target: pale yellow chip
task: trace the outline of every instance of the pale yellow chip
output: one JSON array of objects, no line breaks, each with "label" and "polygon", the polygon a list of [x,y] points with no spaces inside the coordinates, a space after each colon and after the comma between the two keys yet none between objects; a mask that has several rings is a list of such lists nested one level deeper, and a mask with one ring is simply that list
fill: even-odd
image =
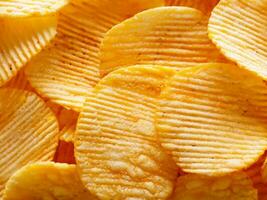
[{"label": "pale yellow chip", "polygon": [[165,0],[165,5],[168,6],[183,6],[192,7],[200,10],[205,14],[209,14],[213,9],[219,1],[220,0]]},{"label": "pale yellow chip", "polygon": [[19,170],[11,177],[7,183],[5,191],[3,200],[96,200],[97,198],[92,195],[83,185],[79,177],[77,172],[76,165],[63,164],[50,162],[39,162],[37,163],[29,164]]},{"label": "pale yellow chip", "polygon": [[184,70],[177,73],[169,84],[162,93],[157,116],[157,129],[162,146],[169,151],[179,166],[186,172],[196,173],[214,176],[226,174],[235,171],[248,167],[258,159],[264,152],[267,147],[267,86],[265,82],[253,74],[234,65],[222,64],[204,64],[204,65]]},{"label": "pale yellow chip", "polygon": [[196,66],[195,64],[219,61],[223,61],[224,59],[220,53],[209,39],[208,37],[207,28],[208,18],[199,11],[193,8],[183,7],[161,7],[144,11],[129,19],[115,26],[107,32],[101,45],[100,54],[101,64],[100,66],[101,74],[104,75],[115,69],[120,67],[138,64],[156,64],[173,67],[178,70],[188,67]]},{"label": "pale yellow chip", "polygon": [[111,199],[115,200],[128,199],[165,199],[171,194],[178,170],[173,160],[165,153],[157,142],[154,121],[157,100],[162,88],[175,71],[164,67],[140,66],[135,66],[118,70],[102,79],[95,89],[93,94],[89,96],[80,115],[75,136],[75,154],[82,180],[88,189],[102,199]]},{"label": "pale yellow chip", "polygon": [[163,0],[89,0],[76,0],[62,10],[59,17],[58,34],[52,46],[47,49],[40,54],[31,62],[27,68],[26,73],[32,86],[42,95],[65,107],[79,112],[82,108],[83,103],[87,94],[96,84],[99,80],[99,45],[106,31],[116,24],[142,10],[153,7],[158,6],[163,4]]},{"label": "pale yellow chip", "polygon": [[56,25],[57,20],[56,16],[47,16],[47,17],[15,19],[0,18],[0,28],[1,26],[0,36],[0,86],[2,86],[9,80],[17,74],[19,69],[20,69],[34,56],[38,53],[53,39],[56,34]]},{"label": "pale yellow chip", "polygon": [[58,144],[57,150],[55,155],[53,161],[61,163],[65,163],[74,164],[76,163],[74,153],[74,146],[73,142],[67,142],[63,140],[60,140]]},{"label": "pale yellow chip", "polygon": [[4,89],[0,89],[0,151],[1,155],[0,162],[0,197],[2,194],[4,186],[9,177],[18,169],[28,163],[36,161],[43,161],[52,160],[57,147],[58,137],[58,126],[56,118],[50,109],[46,105],[42,99],[32,92],[14,89]]},{"label": "pale yellow chip", "polygon": [[16,18],[21,17],[25,17],[42,16],[51,14],[55,13],[63,7],[68,4],[69,0],[0,0],[0,17],[10,18],[12,17]]},{"label": "pale yellow chip", "polygon": [[257,190],[253,186],[251,181],[243,171],[236,173],[221,177],[211,177],[191,174],[183,176],[178,178],[175,191],[172,198],[169,200],[258,200],[257,195]]},{"label": "pale yellow chip", "polygon": [[267,5],[266,0],[221,0],[219,4],[215,8],[212,13],[209,23],[209,36],[225,56],[239,65],[259,75],[265,79],[267,78],[267,47],[266,43],[267,37],[266,33],[267,27]]},{"label": "pale yellow chip", "polygon": [[259,158],[257,162],[256,162],[251,166],[247,169],[244,170],[250,179],[252,180],[254,188],[256,188],[257,189],[258,197],[259,200],[267,200],[267,183],[264,183],[264,179],[262,175],[262,168],[264,161],[266,157],[266,152],[264,155]]}]

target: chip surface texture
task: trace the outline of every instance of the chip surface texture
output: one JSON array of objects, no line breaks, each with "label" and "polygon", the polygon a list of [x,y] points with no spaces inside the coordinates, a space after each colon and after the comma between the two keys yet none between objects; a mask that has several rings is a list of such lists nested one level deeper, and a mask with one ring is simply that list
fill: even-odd
[{"label": "chip surface texture", "polygon": [[198,64],[210,62],[226,62],[225,59],[208,37],[207,26],[209,18],[196,9],[187,7],[171,6],[173,7],[162,7],[150,9],[139,13],[133,17],[126,20],[110,29],[106,34],[101,44],[100,51],[100,70],[102,76],[118,68],[138,64],[152,64],[172,67],[178,70],[194,66]]},{"label": "chip surface texture", "polygon": [[32,92],[14,89],[4,89],[0,89],[0,152],[1,156],[0,161],[0,195],[2,195],[2,191],[7,180],[15,171],[29,163],[39,161],[47,161],[52,160],[55,152],[58,140],[58,126],[56,118],[50,109],[46,105],[42,99]]},{"label": "chip surface texture", "polygon": [[78,165],[83,182],[90,191],[102,199],[111,199],[115,200],[132,199],[166,199],[171,195],[178,169],[173,160],[165,153],[157,142],[154,121],[157,99],[166,82],[175,72],[175,70],[157,66],[137,66],[133,67],[125,68],[113,72],[100,81],[96,87],[93,94],[87,99],[79,119],[76,132],[75,149],[76,160]]},{"label": "chip surface texture", "polygon": [[203,174],[213,176],[221,175],[240,170],[247,167],[253,163],[264,153],[267,143],[267,87],[265,82],[261,79],[253,74],[234,65],[220,64],[205,64],[205,65],[184,70],[177,73],[170,82],[170,84],[162,92],[159,109],[157,116],[157,130],[162,146],[169,151],[175,160],[177,165],[186,172]]},{"label": "chip surface texture", "polygon": [[267,28],[267,5],[266,0],[221,0],[213,11],[209,21],[209,36],[225,56],[239,65],[257,74],[267,80],[267,69],[266,65],[267,59],[267,46],[266,44],[267,36],[266,32]]},{"label": "chip surface texture", "polygon": [[76,165],[72,165],[60,163],[46,162],[39,162],[31,164],[24,167],[19,170],[11,177],[6,186],[5,192],[3,200],[49,200],[98,200],[89,191],[85,189],[79,177],[76,169]]}]

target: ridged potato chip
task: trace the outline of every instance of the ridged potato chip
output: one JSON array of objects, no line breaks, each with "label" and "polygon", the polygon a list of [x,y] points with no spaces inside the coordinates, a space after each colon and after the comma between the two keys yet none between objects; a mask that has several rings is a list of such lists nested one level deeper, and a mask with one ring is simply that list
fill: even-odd
[{"label": "ridged potato chip", "polygon": [[266,33],[267,27],[267,4],[265,0],[221,0],[220,2],[213,11],[209,21],[209,36],[212,40],[226,57],[241,66],[259,75],[265,79],[267,78],[267,69],[266,65],[267,59],[267,47],[266,43],[267,37]]},{"label": "ridged potato chip", "polygon": [[154,121],[157,100],[162,88],[168,80],[175,72],[174,70],[162,67],[142,66],[135,66],[114,71],[99,82],[94,91],[88,98],[80,115],[75,136],[75,156],[83,182],[90,191],[101,199],[110,199],[114,200],[129,199],[165,199],[171,194],[178,170],[173,160],[165,153],[157,142]]},{"label": "ridged potato chip", "polygon": [[12,19],[0,18],[0,28],[1,26],[0,36],[0,86],[2,86],[13,77],[17,74],[19,69],[20,69],[34,56],[38,53],[53,39],[56,34],[56,28],[57,16],[48,16],[44,17],[21,19]]},{"label": "ridged potato chip", "polygon": [[267,184],[263,182],[265,181],[264,180],[262,176],[262,169],[264,161],[266,157],[266,152],[264,155],[259,158],[257,162],[256,162],[251,166],[247,169],[244,170],[245,172],[252,181],[253,183],[254,188],[256,188],[257,189],[258,197],[259,200],[267,200]]},{"label": "ridged potato chip", "polygon": [[221,61],[221,62],[225,60],[208,37],[207,29],[208,17],[204,15],[199,11],[193,8],[183,7],[161,7],[144,11],[129,19],[115,26],[108,31],[103,40],[100,49],[100,56],[101,62],[100,66],[101,74],[104,75],[115,69],[120,67],[138,64],[156,64],[173,67],[179,70],[187,67],[191,67],[197,64],[210,62]]},{"label": "ridged potato chip", "polygon": [[11,17],[23,17],[42,16],[51,14],[55,13],[63,7],[68,4],[69,0],[0,0],[0,17],[10,18]]},{"label": "ridged potato chip", "polygon": [[251,181],[243,171],[236,173],[221,177],[211,177],[192,174],[186,175],[178,178],[175,191],[173,197],[169,200],[258,200],[257,195],[257,190],[253,186]]},{"label": "ridged potato chip", "polygon": [[76,0],[62,10],[59,15],[58,34],[52,46],[48,48],[37,56],[28,66],[26,70],[27,75],[31,84],[40,94],[65,107],[80,112],[88,92],[96,85],[99,80],[99,57],[98,55],[100,43],[106,31],[110,29],[112,26],[142,10],[163,4],[163,0],[111,0]]},{"label": "ridged potato chip", "polygon": [[67,142],[63,140],[60,140],[58,145],[56,153],[53,160],[56,162],[63,163],[75,164],[76,163],[74,155],[74,144],[71,142]]},{"label": "ridged potato chip", "polygon": [[183,6],[192,7],[200,10],[205,14],[209,14],[213,9],[219,1],[220,0],[165,0],[165,5],[170,6]]},{"label": "ridged potato chip", "polygon": [[157,129],[162,146],[170,152],[177,164],[183,171],[213,176],[223,175],[228,173],[246,168],[256,161],[264,152],[267,147],[267,85],[262,79],[249,72],[234,65],[217,63],[219,64],[205,64],[178,72],[166,88],[162,92],[157,119]]},{"label": "ridged potato chip", "polygon": [[60,163],[46,162],[39,162],[31,164],[25,166],[16,172],[8,181],[6,186],[3,200],[68,200],[96,200],[97,198],[90,193],[83,185],[78,175],[77,170],[75,165],[64,164]]},{"label": "ridged potato chip", "polygon": [[9,177],[18,169],[26,164],[31,162],[52,160],[57,147],[58,137],[58,126],[56,118],[50,109],[46,105],[42,99],[32,92],[14,89],[5,89],[0,89],[0,152],[1,156],[0,161],[0,197],[2,194],[4,186]]}]

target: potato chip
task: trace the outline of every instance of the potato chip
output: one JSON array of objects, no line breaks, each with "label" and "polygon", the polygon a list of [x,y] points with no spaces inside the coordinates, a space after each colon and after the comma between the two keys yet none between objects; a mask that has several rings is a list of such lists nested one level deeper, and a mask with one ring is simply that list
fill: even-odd
[{"label": "potato chip", "polygon": [[163,90],[159,106],[159,111],[157,115],[157,129],[162,146],[170,152],[178,165],[186,172],[215,176],[222,175],[245,168],[255,162],[264,152],[267,147],[267,84],[261,79],[253,74],[234,65],[222,64],[218,64],[205,64],[178,72],[167,87]]},{"label": "potato chip", "polygon": [[4,197],[3,200],[53,200],[96,200],[97,198],[92,195],[82,184],[79,178],[76,167],[75,165],[63,164],[59,163],[47,162],[39,162],[37,163],[29,164],[19,170],[11,177],[6,186]]},{"label": "potato chip", "polygon": [[10,19],[0,18],[0,25],[1,29],[0,34],[0,86],[2,86],[9,80],[17,74],[19,69],[21,69],[30,59],[44,48],[56,34],[56,26],[57,18],[54,16],[49,16],[45,17],[38,18],[16,19]]},{"label": "potato chip", "polygon": [[52,160],[55,152],[58,140],[58,128],[57,121],[53,113],[37,95],[32,92],[14,89],[5,89],[0,89],[0,151],[1,155],[0,164],[0,197],[2,194],[4,186],[9,177],[18,169],[28,163],[36,161],[43,161]]},{"label": "potato chip", "polygon": [[115,26],[106,33],[100,48],[100,54],[101,64],[100,66],[101,74],[104,75],[117,68],[137,64],[156,64],[173,67],[179,70],[187,67],[191,67],[197,64],[218,61],[223,61],[224,59],[216,48],[208,38],[207,29],[208,18],[196,9],[184,7],[161,7],[144,11],[129,19]]},{"label": "potato chip", "polygon": [[72,142],[67,142],[63,140],[60,140],[58,145],[56,153],[53,160],[56,162],[63,163],[75,164],[76,163],[74,155],[74,146]]},{"label": "potato chip", "polygon": [[267,200],[267,184],[265,183],[264,182],[261,172],[262,172],[262,168],[264,161],[266,157],[266,152],[264,155],[259,158],[257,162],[256,162],[251,166],[248,169],[244,170],[250,179],[252,180],[254,188],[256,188],[258,192],[258,199],[261,200]]},{"label": "potato chip", "polygon": [[96,85],[99,80],[99,57],[98,55],[100,43],[106,31],[116,24],[142,10],[163,4],[163,0],[112,0],[76,0],[62,10],[59,17],[58,34],[52,46],[47,49],[37,56],[28,66],[26,72],[30,82],[34,88],[44,96],[49,98],[53,101],[65,107],[80,112],[88,92]]},{"label": "potato chip", "polygon": [[0,0],[0,17],[27,17],[38,16],[42,16],[55,13],[69,2],[69,0]]},{"label": "potato chip", "polygon": [[265,0],[221,0],[220,2],[213,11],[209,23],[209,36],[225,56],[239,65],[259,75],[265,79],[267,78],[267,69],[266,65],[267,59],[267,47],[266,43],[267,37],[266,33],[267,27],[267,4]]},{"label": "potato chip", "polygon": [[219,1],[219,0],[186,0],[165,0],[165,5],[170,6],[183,6],[192,7],[200,10],[205,14],[206,14],[210,13]]},{"label": "potato chip", "polygon": [[257,200],[257,190],[253,186],[251,181],[244,172],[239,172],[227,176],[219,177],[211,177],[191,174],[183,176],[178,178],[175,191],[173,197],[169,200]]},{"label": "potato chip", "polygon": [[97,195],[101,199],[111,199],[115,200],[128,199],[166,199],[172,192],[173,185],[175,181],[178,169],[172,159],[165,153],[157,142],[154,124],[154,118],[157,99],[166,82],[175,72],[174,70],[162,67],[142,66],[136,66],[118,70],[102,79],[95,89],[93,94],[89,96],[80,115],[75,136],[75,154],[82,180],[86,186],[92,193]]}]

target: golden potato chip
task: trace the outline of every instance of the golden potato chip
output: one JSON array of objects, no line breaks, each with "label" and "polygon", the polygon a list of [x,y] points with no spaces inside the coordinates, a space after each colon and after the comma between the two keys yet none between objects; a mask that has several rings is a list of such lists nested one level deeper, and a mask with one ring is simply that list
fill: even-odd
[{"label": "golden potato chip", "polygon": [[58,137],[58,126],[56,118],[50,109],[46,105],[41,98],[32,92],[14,89],[8,89],[4,88],[0,90],[0,151],[1,155],[0,164],[0,197],[2,194],[4,186],[9,177],[18,169],[28,163],[36,161],[43,161],[52,160],[57,147]]},{"label": "golden potato chip", "polygon": [[179,166],[186,172],[215,176],[222,175],[245,168],[255,162],[264,152],[267,147],[267,84],[261,79],[253,74],[234,65],[222,64],[218,64],[204,64],[201,66],[190,68],[177,73],[169,84],[162,92],[157,119],[157,129],[162,146],[169,151]]},{"label": "golden potato chip", "polygon": [[0,0],[0,17],[27,17],[38,16],[42,16],[55,13],[69,2],[69,0]]},{"label": "golden potato chip", "polygon": [[156,109],[156,102],[162,88],[168,80],[175,72],[174,70],[162,67],[142,66],[136,66],[118,70],[102,79],[95,89],[93,94],[89,96],[79,117],[77,128],[75,135],[75,154],[81,176],[83,182],[90,191],[101,199],[111,199],[115,200],[128,199],[166,199],[172,192],[178,169],[172,159],[165,153],[157,142],[154,124],[154,117]]},{"label": "golden potato chip", "polygon": [[82,184],[78,175],[77,170],[75,165],[64,164],[60,163],[46,162],[39,162],[31,164],[25,166],[16,172],[8,181],[6,186],[3,200],[68,200],[96,200],[97,198],[92,195]]},{"label": "golden potato chip", "polygon": [[236,173],[221,177],[211,177],[200,175],[191,174],[179,177],[177,181],[176,188],[172,198],[169,200],[257,200],[257,190],[253,186],[251,181],[243,171]]},{"label": "golden potato chip", "polygon": [[74,144],[71,142],[67,142],[63,140],[60,140],[58,145],[56,153],[53,160],[56,162],[63,163],[75,164],[76,163],[74,155]]},{"label": "golden potato chip", "polygon": [[210,13],[219,1],[220,0],[165,0],[165,5],[170,6],[183,6],[192,7],[200,10],[205,14],[206,14]]},{"label": "golden potato chip", "polygon": [[56,16],[49,16],[45,17],[34,18],[20,19],[10,19],[0,18],[0,25],[1,29],[0,34],[0,86],[2,86],[9,80],[17,74],[19,69],[21,69],[28,61],[45,47],[56,34],[56,24],[57,20]]},{"label": "golden potato chip", "polygon": [[212,13],[209,23],[209,36],[225,56],[239,65],[257,74],[266,79],[267,77],[267,69],[266,65],[267,59],[267,47],[266,43],[267,37],[266,33],[267,27],[267,4],[265,0],[221,0],[219,4],[215,8]]},{"label": "golden potato chip", "polygon": [[223,61],[224,59],[216,48],[208,38],[207,29],[208,18],[196,9],[184,7],[161,7],[144,11],[129,19],[115,26],[106,33],[100,48],[100,54],[101,64],[100,66],[101,74],[104,75],[115,69],[120,67],[138,64],[156,64],[173,67],[179,70],[187,67],[191,67],[197,64],[218,61]]},{"label": "golden potato chip", "polygon": [[266,157],[266,152],[264,155],[259,158],[257,162],[256,162],[251,166],[248,169],[244,170],[250,179],[252,180],[254,188],[256,188],[258,192],[258,199],[261,200],[267,200],[267,184],[265,183],[264,182],[261,172],[262,172],[262,168],[264,161]]},{"label": "golden potato chip", "polygon": [[163,4],[163,0],[111,0],[76,0],[62,10],[59,17],[58,34],[52,46],[48,48],[36,57],[28,66],[26,72],[30,82],[34,88],[44,96],[65,107],[80,112],[88,92],[96,85],[99,80],[99,57],[98,55],[100,43],[106,31],[110,29],[112,26],[142,10]]}]

